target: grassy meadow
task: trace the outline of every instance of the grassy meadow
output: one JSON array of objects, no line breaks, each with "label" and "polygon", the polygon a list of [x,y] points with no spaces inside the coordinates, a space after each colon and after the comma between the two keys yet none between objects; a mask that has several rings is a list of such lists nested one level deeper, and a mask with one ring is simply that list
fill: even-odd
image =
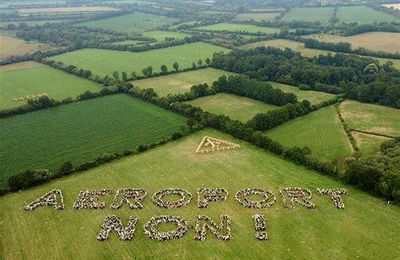
[{"label": "grassy meadow", "polygon": [[313,154],[323,160],[330,161],[334,159],[343,159],[352,153],[350,143],[343,129],[334,107],[330,106],[311,113],[307,115],[293,120],[279,126],[266,132],[266,135],[271,138],[278,141],[288,147],[296,146],[301,147],[307,146],[311,148]]},{"label": "grassy meadow", "polygon": [[[400,254],[400,250],[396,245],[400,244],[400,207],[387,205],[383,201],[351,187],[260,150],[252,146],[215,131],[203,130],[190,136],[143,153],[81,173],[72,175],[28,190],[0,197],[0,250],[5,259],[27,258],[34,259],[71,259],[82,258],[86,259],[161,258],[174,258],[207,259],[217,254],[220,259],[244,258],[249,259],[262,259],[268,256],[283,259],[319,259],[324,258],[396,259]],[[194,227],[196,216],[202,214],[209,216],[217,222],[220,215],[232,215],[232,241],[219,241],[209,234],[205,242],[195,241],[193,228],[179,240],[160,242],[152,241],[144,235],[142,225],[154,215],[175,215],[184,217]],[[95,239],[106,215],[118,215],[126,225],[129,216],[139,216],[134,240],[127,242],[120,241],[114,231],[108,241],[100,242]],[[277,202],[272,208],[256,210],[243,208],[235,201],[234,194],[243,188],[260,188],[272,190],[277,197]],[[151,196],[155,192],[170,187],[184,188],[193,194],[193,201],[181,209],[161,209],[151,203]],[[142,210],[129,210],[126,205],[117,211],[109,208],[117,189],[123,187],[140,187],[149,191]],[[316,210],[308,210],[299,206],[290,211],[283,207],[278,189],[282,187],[302,187],[310,189],[313,193],[312,201],[316,204]],[[105,210],[76,210],[71,207],[80,189],[111,188],[114,194],[99,199],[107,203]],[[240,150],[198,155],[193,153],[205,134],[240,143]],[[66,206],[64,211],[57,211],[50,207],[39,208],[32,212],[23,211],[23,207],[52,189],[62,189]],[[213,202],[205,209],[197,209],[196,189],[206,187],[220,187],[229,190],[228,200],[219,203]],[[343,196],[346,210],[336,210],[328,196],[317,196],[316,189],[322,187],[339,188],[348,188],[349,196]],[[261,242],[256,240],[251,214],[263,214],[266,218],[269,241]],[[170,230],[173,226],[162,224],[160,230]]]},{"label": "grassy meadow", "polygon": [[136,12],[136,13],[120,16],[112,17],[96,20],[89,21],[77,24],[80,26],[86,26],[94,28],[99,28],[112,30],[125,32],[130,33],[141,33],[150,30],[155,29],[160,26],[173,23],[179,20],[171,18],[164,16],[156,15],[145,13]]},{"label": "grassy meadow", "polygon": [[273,87],[278,88],[285,92],[290,93],[292,93],[296,95],[299,101],[303,100],[307,100],[311,102],[311,104],[318,104],[323,102],[329,100],[335,96],[334,94],[324,93],[325,92],[311,91],[306,91],[302,90],[297,87],[289,85],[273,82],[269,82]]},{"label": "grassy meadow", "polygon": [[352,135],[356,142],[356,144],[359,149],[363,155],[366,155],[376,153],[380,151],[380,145],[384,142],[391,139],[385,137],[374,135],[362,133],[353,130]]},{"label": "grassy meadow", "polygon": [[46,50],[50,48],[51,47],[45,44],[33,42],[25,42],[24,40],[9,36],[9,35],[0,31],[0,41],[1,45],[0,52],[0,60],[2,60],[14,55],[23,55],[28,53],[32,53],[39,50]]},{"label": "grassy meadow", "polygon": [[194,28],[199,30],[216,31],[227,31],[238,32],[257,33],[268,34],[279,33],[280,29],[279,28],[267,27],[263,27],[252,25],[243,24],[223,23],[217,23],[219,24],[215,24]]},{"label": "grassy meadow", "polygon": [[36,62],[21,62],[0,67],[0,78],[1,82],[0,87],[0,110],[20,106],[25,104],[27,100],[19,101],[15,101],[14,98],[19,97],[25,97],[29,95],[36,95],[44,93],[47,93],[49,97],[57,100],[61,100],[68,97],[74,98],[88,90],[95,92],[101,91],[101,87],[92,81],[77,77]]},{"label": "grassy meadow", "polygon": [[372,104],[363,103],[355,101],[346,100],[346,101],[341,103],[340,108],[342,115],[349,127],[356,130],[365,131],[373,133],[382,134],[392,136],[400,136],[400,110],[398,109],[383,106]]},{"label": "grassy meadow", "polygon": [[166,38],[174,38],[177,40],[184,39],[185,37],[189,37],[192,35],[185,33],[169,31],[150,31],[148,32],[144,32],[142,35],[146,37],[149,37],[154,38],[159,42],[164,42]]},{"label": "grassy meadow", "polygon": [[132,84],[141,88],[153,88],[159,96],[165,96],[169,94],[176,94],[189,92],[192,86],[194,85],[206,83],[210,85],[221,76],[226,75],[226,76],[235,75],[235,73],[230,72],[212,68],[206,68],[202,69],[177,73],[164,76],[150,78],[146,79],[131,81]]},{"label": "grassy meadow", "polygon": [[282,17],[281,21],[288,22],[298,21],[317,22],[324,24],[328,23],[334,14],[334,8],[332,7],[308,7],[306,8],[296,8],[290,9],[288,13],[287,13]]},{"label": "grassy meadow", "polygon": [[371,24],[375,23],[388,22],[399,22],[400,19],[396,17],[386,13],[378,11],[366,6],[343,6],[337,8],[336,18],[340,21],[338,22],[348,23]]},{"label": "grassy meadow", "polygon": [[282,14],[278,12],[274,13],[270,12],[268,13],[242,13],[237,15],[234,19],[234,20],[239,21],[250,21],[252,20],[257,22],[268,21],[272,21]]},{"label": "grassy meadow", "polygon": [[245,122],[249,120],[257,114],[260,113],[264,113],[269,110],[277,109],[277,106],[266,104],[260,101],[254,100],[246,97],[238,96],[230,94],[222,93],[217,93],[219,94],[199,98],[186,102],[194,106],[199,107],[208,112],[220,115],[224,115],[228,116],[232,119],[241,120],[239,121]]},{"label": "grassy meadow", "polygon": [[315,39],[319,41],[338,43],[339,42],[347,42],[351,44],[353,49],[361,48],[365,48],[374,51],[380,51],[396,53],[396,52],[400,52],[400,33],[380,32],[369,32],[345,37],[338,35],[323,34],[319,34],[313,35],[306,37]]},{"label": "grassy meadow", "polygon": [[138,75],[142,75],[142,69],[148,66],[152,66],[154,72],[160,72],[160,65],[166,65],[169,70],[173,70],[172,64],[176,62],[179,64],[181,69],[192,67],[193,62],[197,63],[199,59],[205,60],[208,56],[211,58],[214,52],[228,51],[228,49],[214,45],[200,42],[187,44],[166,48],[158,49],[142,52],[126,52],[109,50],[93,49],[83,49],[50,57],[48,59],[60,61],[66,64],[78,66],[77,67],[91,70],[94,74],[102,76],[109,75],[111,76],[114,71],[125,72],[129,74],[134,70]]},{"label": "grassy meadow", "polygon": [[185,125],[185,119],[178,115],[129,96],[120,94],[103,97],[24,114],[3,119],[0,119],[0,159],[0,187],[9,175],[28,168],[33,169],[47,168],[53,171],[58,169],[65,161],[70,161],[74,164],[90,161],[106,153],[121,152],[125,150],[135,150],[137,146],[156,143],[164,138],[169,137],[172,133],[180,131],[181,126]]},{"label": "grassy meadow", "polygon": [[[327,55],[328,53],[335,54],[335,52],[328,51],[316,49],[305,48],[303,43],[295,41],[288,40],[282,39],[277,39],[273,40],[262,41],[248,44],[241,46],[244,48],[269,47],[275,47],[283,49],[288,48],[292,49],[292,50],[300,52],[303,56],[308,57],[314,57],[320,55]],[[400,69],[400,59],[392,59],[380,58],[365,56],[360,57],[371,58],[377,60],[382,64],[388,62],[388,61],[392,62],[395,68]]]}]

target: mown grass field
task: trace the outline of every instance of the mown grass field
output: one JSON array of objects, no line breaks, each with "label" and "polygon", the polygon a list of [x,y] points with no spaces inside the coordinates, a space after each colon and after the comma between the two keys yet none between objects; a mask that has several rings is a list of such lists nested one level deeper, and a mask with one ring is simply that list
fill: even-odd
[{"label": "mown grass field", "polygon": [[387,135],[392,136],[400,136],[400,110],[398,109],[382,106],[370,104],[347,100],[347,101],[341,103],[340,108],[343,117],[350,128],[358,130]]},{"label": "mown grass field", "polygon": [[94,20],[77,24],[81,26],[86,26],[94,28],[100,28],[131,33],[141,33],[148,30],[154,29],[160,26],[172,23],[178,21],[177,19],[156,15],[145,13],[136,12],[136,13],[96,20]]},{"label": "mown grass field", "polygon": [[311,148],[313,154],[323,160],[330,161],[336,159],[343,159],[351,154],[351,147],[346,135],[342,127],[334,107],[332,106],[311,113],[305,116],[295,119],[266,132],[267,136],[282,143],[284,145],[288,147],[296,146],[301,147],[307,146]]},{"label": "mown grass field", "polygon": [[114,42],[113,45],[137,45],[143,43],[142,41],[132,40],[126,40],[122,41]]},{"label": "mown grass field", "polygon": [[[147,258],[175,258],[207,259],[216,254],[222,259],[242,258],[251,259],[261,259],[267,257],[285,259],[334,259],[338,258],[383,259],[395,259],[399,256],[400,208],[378,199],[324,176],[308,170],[220,133],[209,130],[204,130],[182,139],[136,156],[131,157],[81,173],[69,176],[29,190],[0,197],[0,235],[1,253],[5,259],[22,258],[39,259],[72,258],[96,259]],[[178,240],[159,242],[152,241],[144,235],[142,225],[154,215],[175,215],[184,217],[194,227],[196,216],[205,214],[217,221],[220,215],[232,215],[232,240],[223,242],[208,234],[206,241],[201,242],[193,240],[194,230],[190,229],[184,237]],[[113,233],[108,241],[99,242],[95,239],[106,215],[116,215],[122,218],[124,226],[130,215],[140,217],[133,241],[123,242]],[[243,188],[256,188],[271,189],[277,197],[277,203],[272,208],[257,210],[244,208],[235,201],[234,194]],[[193,194],[193,201],[185,207],[178,209],[161,209],[151,203],[151,196],[155,192],[170,187],[184,188]],[[109,208],[117,189],[122,187],[141,187],[149,191],[142,210],[129,210],[125,204],[119,211]],[[293,211],[283,208],[278,191],[280,187],[305,187],[313,192],[312,200],[317,206],[314,211],[297,206]],[[114,194],[100,199],[106,202],[106,210],[76,210],[71,207],[79,191],[88,188],[113,188]],[[240,143],[240,150],[200,155],[194,154],[194,150],[205,134]],[[37,209],[32,212],[23,211],[24,206],[53,188],[62,189],[66,206],[64,211],[57,211],[50,207]],[[207,209],[197,209],[196,189],[205,187],[224,187],[230,192],[227,201],[219,203],[212,202]],[[317,195],[316,189],[323,187],[346,187],[350,194],[343,197],[346,206],[346,210],[336,210],[328,197]],[[255,232],[251,215],[256,213],[265,215],[270,240],[264,242],[257,241],[254,236]],[[172,228],[168,225],[160,225],[161,230]]]},{"label": "mown grass field", "polygon": [[24,114],[0,120],[0,162],[0,184],[4,184],[6,177],[11,174],[28,168],[33,169],[47,168],[51,170],[57,170],[66,161],[71,161],[74,165],[92,160],[106,153],[121,152],[125,150],[134,150],[140,145],[156,143],[164,138],[169,137],[172,133],[180,131],[180,127],[185,124],[185,119],[178,115],[162,109],[151,104],[138,100],[126,95],[113,95],[104,97]]},{"label": "mown grass field", "polygon": [[[275,39],[277,40],[272,40],[256,42],[254,43],[243,45],[243,48],[250,48],[263,47],[261,46],[268,47],[275,47],[283,49],[288,48],[292,49],[299,52],[304,56],[309,57],[314,57],[320,55],[325,55],[329,53],[333,54],[334,56],[335,52],[326,51],[324,50],[305,48],[303,43],[289,40],[281,39]],[[365,56],[360,56],[362,57],[371,58],[377,60],[382,64],[388,62],[388,61],[392,62],[395,68],[400,69],[400,60],[398,59],[392,59],[380,58]]]},{"label": "mown grass field", "polygon": [[341,6],[343,7],[338,7],[336,16],[340,22],[347,23],[351,23],[355,22],[361,24],[368,24],[384,22],[399,22],[400,19],[396,17],[386,13],[378,11],[366,6]]},{"label": "mown grass field", "polygon": [[380,145],[384,142],[391,139],[385,137],[374,135],[362,133],[354,131],[353,130],[352,135],[356,142],[356,144],[359,149],[363,155],[366,155],[376,153],[380,151]]},{"label": "mown grass field", "polygon": [[360,47],[375,51],[394,52],[392,53],[400,52],[400,33],[378,32],[371,32],[345,37],[338,35],[320,34],[308,36],[308,38],[312,38],[319,41],[339,43],[337,42],[347,42],[351,44],[353,49],[356,49]]},{"label": "mown grass field", "polygon": [[277,33],[281,32],[279,28],[267,27],[263,27],[252,25],[239,24],[227,23],[217,23],[219,24],[215,24],[194,28],[199,30],[216,31],[229,31],[240,32],[257,33],[270,34]]},{"label": "mown grass field", "polygon": [[269,110],[277,109],[277,106],[266,104],[260,101],[255,100],[245,97],[238,96],[230,94],[222,93],[217,93],[219,94],[199,98],[186,102],[194,106],[199,107],[208,112],[220,115],[224,115],[228,116],[232,119],[241,120],[239,121],[245,122],[247,121],[259,113],[264,113]]},{"label": "mown grass field", "polygon": [[235,73],[230,72],[212,68],[203,69],[190,71],[177,73],[164,76],[157,77],[140,80],[131,81],[132,84],[141,88],[152,88],[156,91],[159,96],[165,96],[169,94],[173,94],[184,93],[189,92],[192,86],[194,85],[206,83],[210,85],[221,76],[226,75],[226,76],[235,75]]},{"label": "mown grass field", "polygon": [[88,90],[95,92],[101,91],[101,87],[92,81],[77,77],[41,64],[34,62],[24,62],[1,66],[0,69],[0,110],[20,106],[25,104],[27,100],[15,101],[14,98],[19,97],[25,97],[29,95],[36,95],[44,93],[47,93],[49,97],[57,100],[61,100],[68,97],[74,98]]},{"label": "mown grass field", "polygon": [[323,102],[329,100],[335,96],[334,94],[324,93],[325,92],[309,91],[305,91],[301,90],[297,87],[284,84],[282,84],[274,82],[268,82],[271,84],[276,88],[278,88],[285,92],[290,93],[292,93],[296,95],[299,101],[303,100],[307,100],[311,102],[311,104],[318,104]]},{"label": "mown grass field", "polygon": [[21,14],[44,13],[61,13],[82,12],[100,12],[115,11],[119,9],[108,6],[80,6],[78,7],[63,7],[43,8],[23,8],[17,10]]},{"label": "mown grass field", "polygon": [[164,42],[166,38],[174,38],[177,40],[184,39],[185,37],[189,37],[192,35],[185,33],[169,31],[151,31],[143,33],[143,36],[148,37],[154,38],[159,42]]},{"label": "mown grass field", "polygon": [[0,41],[1,45],[0,52],[0,60],[6,59],[7,58],[13,55],[23,55],[28,53],[32,53],[39,50],[45,50],[50,48],[48,45],[39,43],[32,42],[26,42],[23,40],[16,38],[12,37],[1,31],[0,32]]},{"label": "mown grass field", "polygon": [[329,22],[329,21],[332,17],[334,13],[334,8],[330,7],[309,7],[307,8],[294,8],[289,10],[289,12],[282,17],[281,21],[289,22],[296,21],[321,22],[319,23],[325,24]]},{"label": "mown grass field", "polygon": [[129,74],[134,70],[138,75],[142,75],[142,69],[148,66],[152,66],[154,72],[160,72],[160,65],[166,65],[169,70],[173,70],[172,64],[176,62],[179,64],[181,69],[192,67],[193,62],[197,63],[199,59],[205,60],[208,56],[211,58],[214,52],[228,51],[228,49],[214,45],[200,42],[187,44],[166,48],[134,53],[135,52],[126,52],[109,50],[93,49],[83,49],[47,58],[52,60],[61,61],[66,64],[74,65],[80,68],[89,69],[95,74],[102,76],[109,75],[111,76],[114,71],[125,72]]},{"label": "mown grass field", "polygon": [[275,13],[271,13],[271,12],[269,13],[242,13],[237,15],[234,19],[234,20],[239,21],[248,21],[253,20],[258,22],[265,21],[273,21],[276,17],[280,16],[280,14],[279,12]]}]

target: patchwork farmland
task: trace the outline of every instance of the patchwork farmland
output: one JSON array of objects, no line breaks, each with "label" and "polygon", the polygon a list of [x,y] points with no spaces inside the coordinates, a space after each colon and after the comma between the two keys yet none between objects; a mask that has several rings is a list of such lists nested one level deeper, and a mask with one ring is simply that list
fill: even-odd
[{"label": "patchwork farmland", "polygon": [[318,2],[311,0],[294,1],[214,0],[195,1],[147,0],[0,0],[0,259],[268,259],[400,259],[400,89],[400,14],[395,4],[364,2],[357,0]]}]

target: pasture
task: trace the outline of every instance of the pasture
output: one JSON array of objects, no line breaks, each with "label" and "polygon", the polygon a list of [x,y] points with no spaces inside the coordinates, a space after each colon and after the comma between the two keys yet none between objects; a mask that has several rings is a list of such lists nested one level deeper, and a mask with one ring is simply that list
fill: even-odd
[{"label": "pasture", "polygon": [[137,45],[145,42],[141,41],[133,40],[125,40],[123,41],[114,42],[113,45]]},{"label": "pasture", "polygon": [[24,40],[13,37],[12,37],[1,31],[0,32],[0,41],[1,45],[0,52],[0,60],[6,59],[7,58],[13,55],[23,55],[28,53],[32,53],[39,50],[46,50],[50,48],[48,45],[34,42],[25,42]]},{"label": "pasture", "polygon": [[290,9],[288,13],[287,13],[282,17],[281,21],[286,22],[300,21],[315,22],[319,22],[322,24],[327,24],[334,14],[334,8],[330,7],[308,7],[306,8],[296,8]]},{"label": "pasture", "polygon": [[219,24],[215,24],[194,28],[198,30],[215,31],[229,31],[236,32],[253,33],[270,34],[279,33],[280,29],[279,28],[267,27],[263,27],[252,25],[243,24],[223,23],[217,23]]},{"label": "pasture", "polygon": [[150,37],[155,39],[159,42],[163,42],[166,41],[166,38],[173,38],[176,40],[184,39],[185,37],[189,37],[192,35],[188,34],[179,32],[167,31],[150,31],[148,32],[144,32],[142,35],[146,37]]},{"label": "pasture", "polygon": [[[242,48],[250,48],[263,47],[261,46],[268,47],[274,47],[282,49],[288,48],[299,52],[306,57],[314,57],[320,55],[327,55],[328,53],[335,54],[335,52],[328,51],[316,49],[305,48],[303,43],[295,41],[288,40],[282,39],[276,39],[274,40],[262,41],[244,45],[243,44]],[[393,59],[379,58],[367,56],[360,56],[362,57],[369,58],[377,60],[382,64],[388,62],[392,62],[395,68],[400,69],[400,59]]]},{"label": "pasture", "polygon": [[153,88],[159,96],[165,96],[169,94],[175,94],[189,92],[192,86],[194,85],[206,83],[211,86],[213,82],[223,75],[229,76],[231,75],[235,75],[235,73],[230,72],[212,68],[205,68],[207,69],[202,69],[184,72],[176,73],[164,76],[132,81],[130,82],[134,85],[144,89],[147,88]]},{"label": "pasture", "polygon": [[81,12],[100,12],[117,11],[118,9],[108,6],[81,6],[77,7],[62,7],[42,8],[22,8],[17,11],[21,14],[28,14],[47,13],[69,13],[74,12],[72,13]]},{"label": "pasture", "polygon": [[59,61],[70,65],[74,65],[80,68],[89,69],[95,74],[102,76],[109,75],[111,76],[114,71],[125,72],[129,74],[134,71],[139,75],[142,75],[142,69],[148,66],[153,66],[153,72],[160,72],[160,65],[166,65],[169,70],[173,70],[172,64],[177,62],[181,69],[192,67],[193,62],[197,64],[198,60],[202,59],[204,61],[207,57],[211,58],[214,52],[228,51],[228,49],[214,45],[200,42],[187,44],[166,48],[151,50],[143,52],[126,52],[109,50],[93,49],[83,49],[47,58],[49,59]]},{"label": "pasture", "polygon": [[266,132],[266,135],[274,140],[276,140],[288,147],[296,146],[301,147],[307,146],[312,149],[312,154],[323,160],[330,161],[336,159],[343,159],[351,154],[352,150],[351,149],[350,143],[343,129],[334,107],[330,106],[311,113],[307,115],[290,121]]},{"label": "pasture", "polygon": [[380,51],[396,53],[396,52],[400,53],[400,33],[380,32],[370,32],[351,36],[345,37],[338,35],[320,34],[308,36],[308,37],[320,41],[337,43],[340,42],[347,42],[351,44],[353,49],[360,48],[365,48],[374,51]]},{"label": "pasture", "polygon": [[151,30],[163,25],[170,24],[179,20],[173,18],[145,13],[136,12],[136,13],[120,16],[112,17],[80,23],[78,25],[91,27],[94,28],[99,28],[112,30],[125,32],[130,33],[141,33],[145,31]]},{"label": "pasture", "polygon": [[380,145],[384,142],[391,139],[384,137],[375,135],[367,134],[355,131],[353,131],[352,134],[356,142],[356,144],[362,154],[365,155],[376,153],[380,151]]},{"label": "pasture", "polygon": [[347,100],[341,103],[340,108],[343,117],[350,128],[357,130],[363,131],[392,136],[400,136],[400,110],[398,109],[383,106],[358,102],[354,101]]},{"label": "pasture", "polygon": [[302,90],[297,87],[289,85],[273,82],[269,82],[273,87],[278,88],[285,92],[290,93],[292,93],[296,95],[299,101],[303,100],[307,100],[311,102],[311,104],[318,104],[331,99],[336,95],[327,93],[315,91],[306,91]]},{"label": "pasture", "polygon": [[[36,62],[21,62],[3,66],[0,67],[0,77],[1,81],[0,88],[0,110],[20,106],[26,104],[26,96],[42,94],[47,93],[49,97],[60,101],[65,98],[70,97],[74,98],[88,90],[95,92],[101,91],[101,87],[92,81],[77,77]],[[13,99],[23,97],[25,98],[18,101]]]},{"label": "pasture", "polygon": [[185,118],[150,104],[125,95],[112,95],[104,97],[74,103],[11,117],[0,120],[0,159],[1,163],[0,168],[0,184],[4,185],[7,176],[16,172],[26,169],[44,169],[57,170],[66,161],[71,161],[74,165],[92,160],[106,153],[122,152],[126,150],[134,150],[140,145],[146,145],[156,143],[175,132],[179,132],[181,126],[185,124]]},{"label": "pasture", "polygon": [[393,16],[389,14],[378,11],[366,6],[343,6],[337,8],[336,18],[342,23],[350,23],[369,24],[385,22],[399,22],[400,19]]},{"label": "pasture", "polygon": [[222,93],[217,93],[219,94],[209,96],[201,97],[191,101],[186,102],[196,107],[199,107],[208,112],[220,115],[226,115],[232,119],[239,120],[243,122],[247,121],[259,113],[264,113],[270,110],[276,109],[277,106],[266,104],[260,101],[254,100],[246,97],[238,96],[230,94]]},{"label": "pasture", "polygon": [[[192,135],[138,155],[134,156],[81,173],[76,174],[24,191],[0,197],[0,236],[1,252],[5,259],[15,258],[48,259],[62,258],[109,259],[134,258],[175,258],[206,259],[217,252],[220,259],[242,258],[261,259],[267,255],[279,258],[298,259],[328,258],[395,259],[400,253],[396,245],[400,244],[400,208],[394,205],[387,205],[381,200],[327,177],[299,166],[215,131],[203,130]],[[142,225],[154,215],[172,215],[184,217],[192,226],[186,235],[178,240],[159,242],[151,240],[144,235]],[[220,215],[232,215],[232,241],[222,241],[209,234],[204,242],[193,240],[196,215],[207,215],[218,223]],[[140,218],[132,241],[120,241],[113,231],[108,241],[100,242],[95,239],[106,215],[118,215],[126,226],[129,216],[136,216]],[[272,190],[278,199],[273,208],[256,210],[243,208],[235,201],[234,194],[244,188],[259,188]],[[193,194],[193,200],[189,205],[178,209],[162,209],[152,203],[151,196],[155,192],[169,187],[180,187]],[[141,210],[131,210],[125,205],[118,211],[109,208],[117,189],[122,187],[144,188],[149,192]],[[293,210],[284,209],[278,191],[282,187],[306,187],[314,193],[312,199],[317,209],[309,210],[297,205]],[[102,210],[76,210],[71,207],[80,189],[111,188],[114,194],[100,197],[100,201],[105,201],[107,207]],[[205,134],[242,144],[240,150],[198,155],[193,153]],[[32,212],[23,211],[23,207],[52,189],[62,189],[66,206],[64,211],[57,211],[50,207],[39,208]],[[205,187],[225,188],[230,192],[225,202],[213,202],[205,209],[197,208],[196,190]],[[316,189],[321,187],[346,188],[350,194],[343,197],[346,210],[337,210],[327,196],[317,195]],[[263,214],[267,220],[268,241],[260,242],[255,239],[254,225],[251,214]],[[176,226],[161,224],[159,230],[168,231]]]},{"label": "pasture", "polygon": [[397,9],[395,10],[400,10],[400,3],[396,3],[392,4],[383,4],[384,7],[388,8]]},{"label": "pasture", "polygon": [[266,21],[272,21],[274,20],[282,14],[278,12],[276,13],[268,12],[270,13],[242,13],[237,15],[234,19],[234,20],[239,21],[250,21],[252,20],[257,22]]}]

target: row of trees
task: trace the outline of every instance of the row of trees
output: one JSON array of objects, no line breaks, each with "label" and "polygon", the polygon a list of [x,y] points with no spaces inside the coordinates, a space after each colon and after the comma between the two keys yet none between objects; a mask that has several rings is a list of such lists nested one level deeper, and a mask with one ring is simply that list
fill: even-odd
[{"label": "row of trees", "polygon": [[[303,89],[307,89],[337,93],[345,93],[347,97],[366,102],[372,102],[388,106],[400,107],[400,72],[393,67],[393,64],[388,63],[380,65],[378,61],[368,58],[351,55],[340,54],[332,55],[320,55],[314,58],[308,58],[304,57],[299,53],[288,49],[282,50],[277,48],[267,47],[260,47],[250,50],[235,50],[226,54],[220,53],[214,55],[212,66],[217,68],[244,74],[250,77],[266,81],[274,81],[302,87]],[[374,90],[376,86],[379,86],[379,94]]]}]

